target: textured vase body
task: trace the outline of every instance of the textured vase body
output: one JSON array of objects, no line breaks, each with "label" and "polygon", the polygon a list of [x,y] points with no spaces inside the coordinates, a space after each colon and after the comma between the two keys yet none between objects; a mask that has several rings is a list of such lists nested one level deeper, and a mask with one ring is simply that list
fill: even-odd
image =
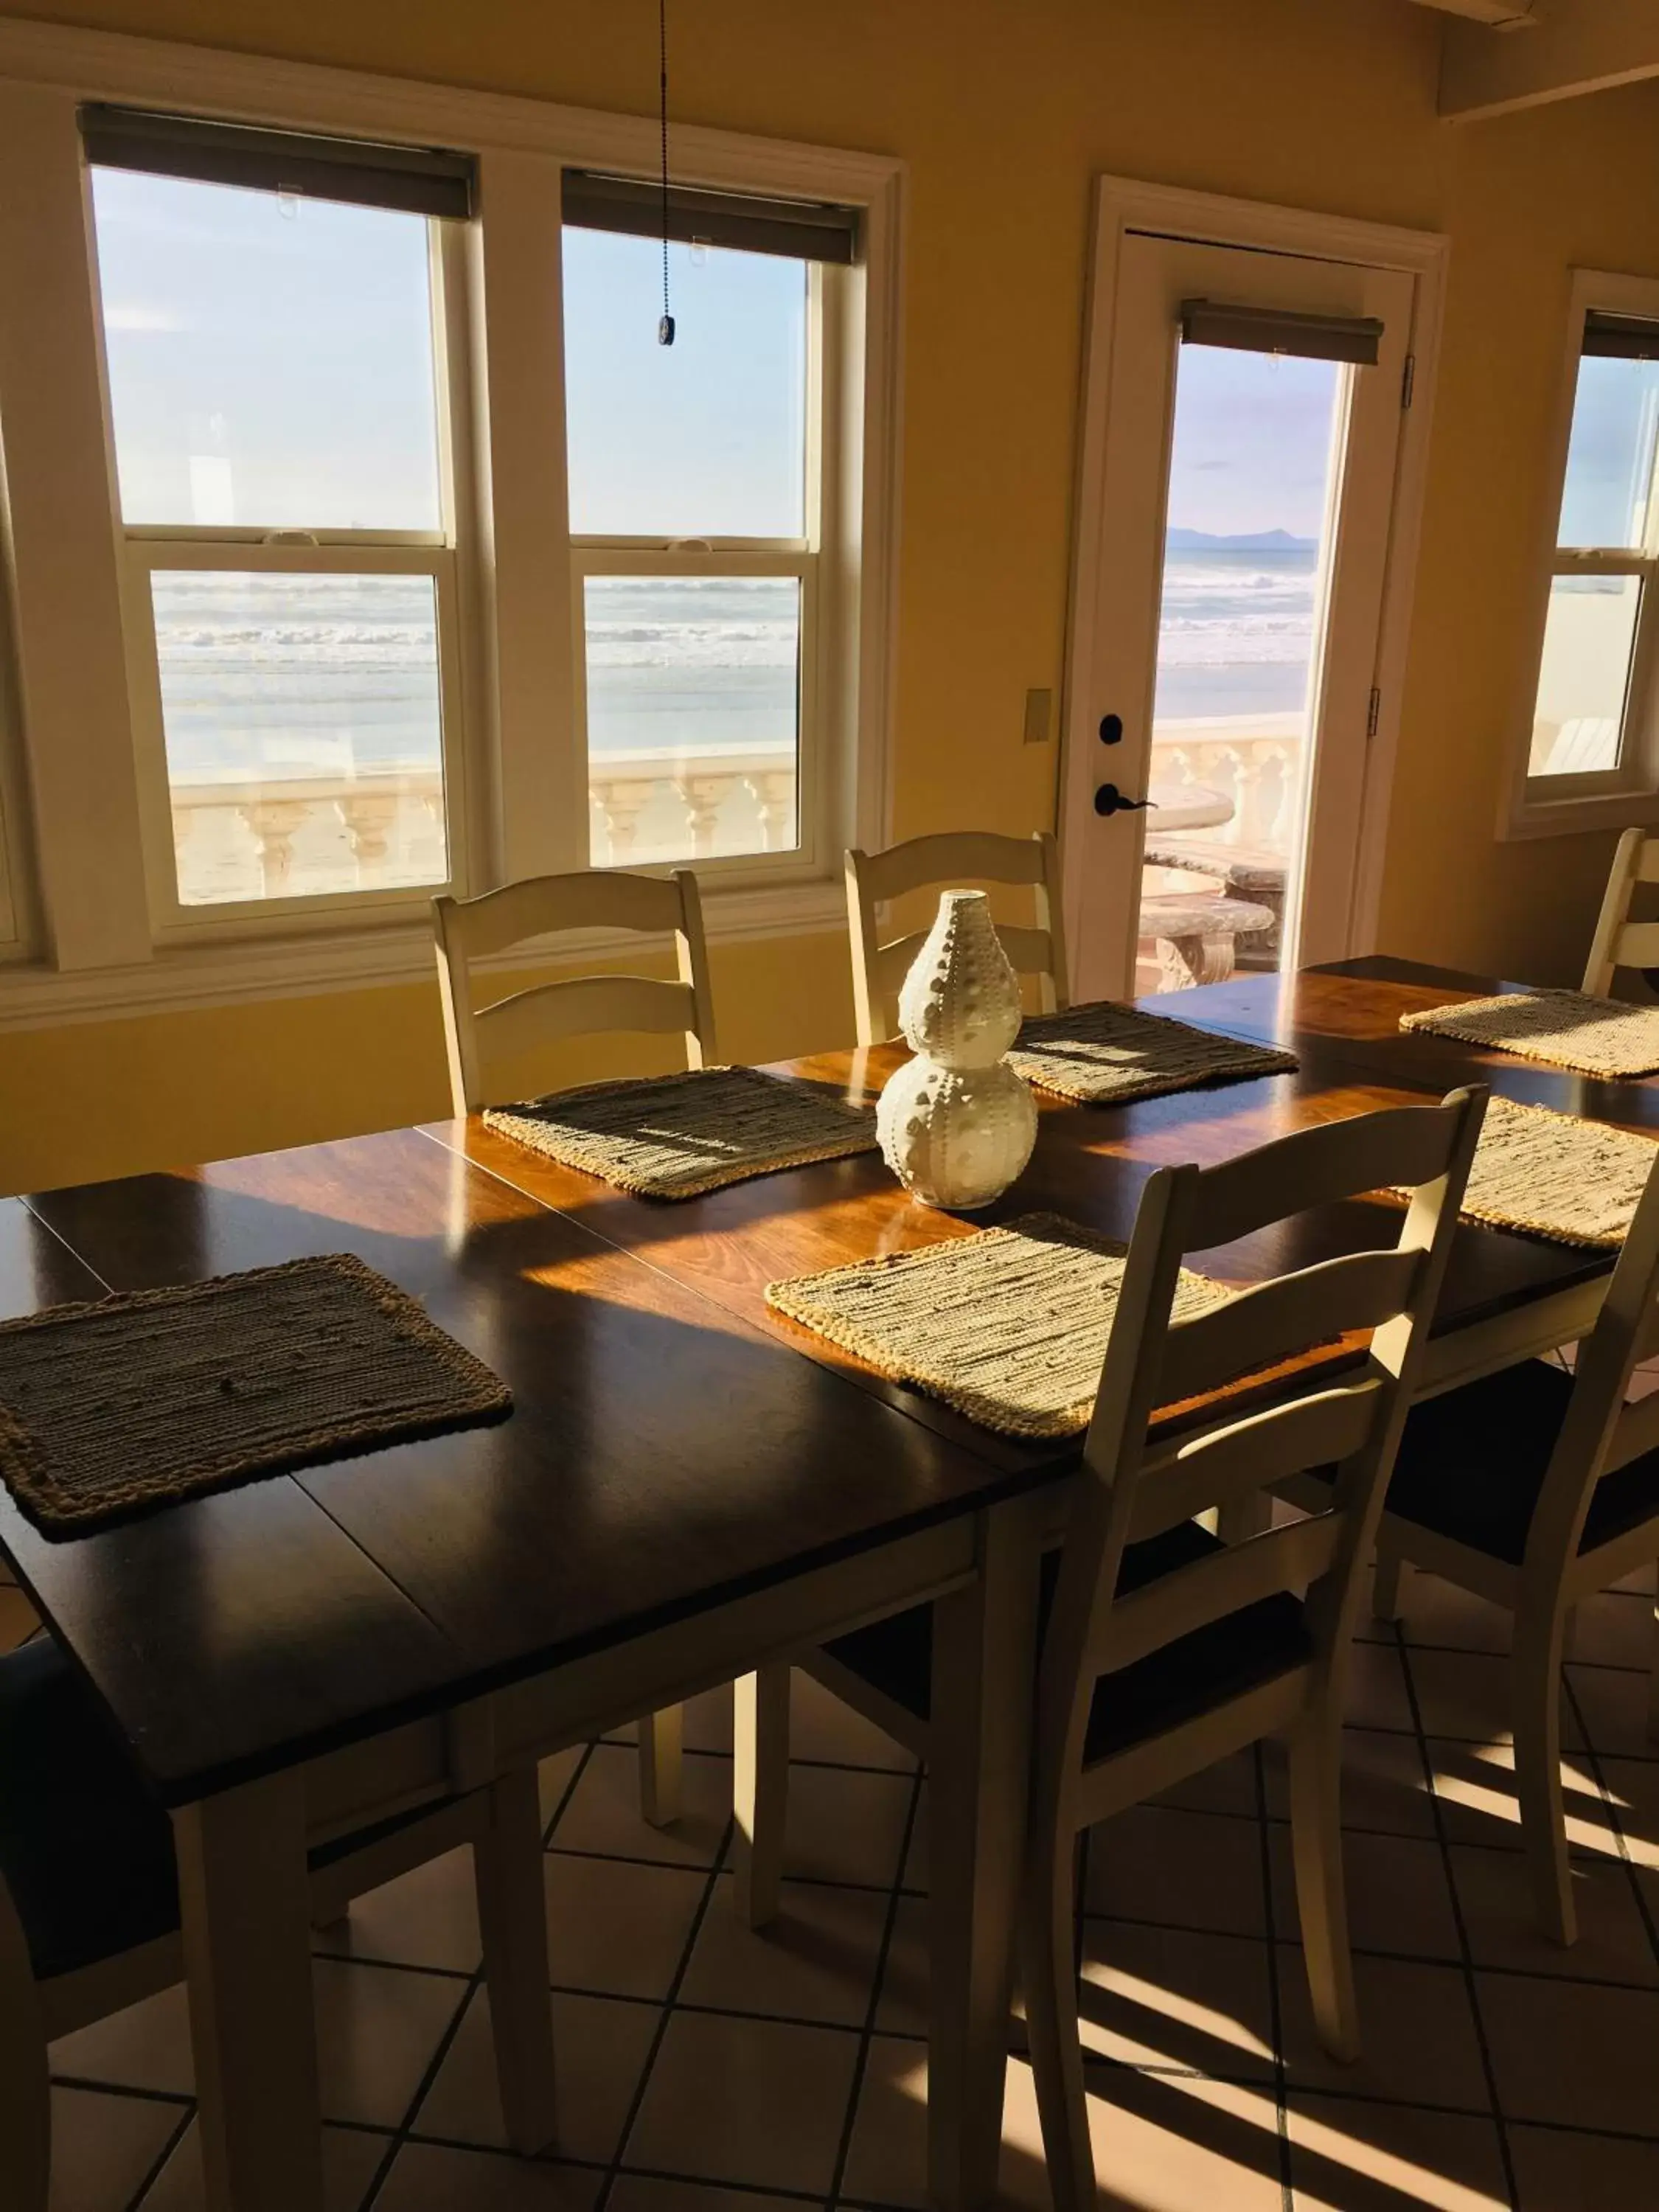
[{"label": "textured vase body", "polygon": [[1020,1020],[1019,985],[995,933],[984,893],[952,890],[943,895],[938,916],[900,992],[902,1030],[918,1054],[890,1079],[878,1104],[877,1128],[884,1158],[899,1180],[926,1203],[969,1210],[992,1203],[1024,1169],[1036,1138],[1036,1110],[1028,1086],[1002,1058],[1018,1034]]}]

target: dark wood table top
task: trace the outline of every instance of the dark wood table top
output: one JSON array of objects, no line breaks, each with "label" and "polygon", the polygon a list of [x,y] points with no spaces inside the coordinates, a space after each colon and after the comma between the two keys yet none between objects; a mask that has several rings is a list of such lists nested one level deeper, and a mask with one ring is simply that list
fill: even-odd
[{"label": "dark wood table top", "polygon": [[[1149,1170],[1164,1161],[1223,1158],[1296,1127],[1496,1075],[1505,1091],[1637,1126],[1659,1116],[1659,1091],[1605,1085],[1398,1033],[1401,1009],[1480,989],[1483,981],[1374,961],[1286,980],[1251,977],[1155,1004],[1240,1035],[1287,1036],[1302,1056],[1300,1072],[1109,1109],[1045,1102],[1035,1158],[1015,1191],[988,1212],[962,1219],[910,1200],[874,1154],[802,1168],[669,1206],[633,1200],[470,1123],[402,1131],[192,1170],[69,1189],[0,1206],[0,1314],[345,1249],[384,1272],[509,1382],[516,1413],[503,1426],[404,1445],[174,1506],[149,1518],[64,1542],[43,1538],[0,1490],[0,1546],[168,1800],[176,1803],[471,1697],[1067,1473],[1078,1446],[1002,1439],[866,1368],[765,1308],[766,1282],[1048,1209],[1122,1237]],[[1441,1325],[1457,1328],[1606,1272],[1606,1257],[1472,1226],[1460,1231]],[[1213,1271],[1238,1281],[1395,1237],[1399,1212],[1381,1202],[1324,1210],[1218,1256]],[[899,1055],[887,1048],[792,1062],[793,1073],[870,1096]]]},{"label": "dark wood table top", "polygon": [[[1596,1085],[1555,1070],[1398,1030],[1401,1012],[1500,987],[1407,963],[1371,959],[1285,978],[1262,974],[1140,1003],[1235,1035],[1286,1043],[1300,1056],[1297,1072],[1108,1108],[1073,1104],[1039,1093],[1039,1139],[1029,1169],[997,1205],[968,1217],[942,1213],[908,1197],[874,1153],[760,1178],[670,1206],[632,1197],[527,1149],[473,1120],[428,1125],[428,1136],[799,1350],[843,1373],[969,1449],[1019,1466],[1076,1460],[1075,1443],[1027,1443],[995,1437],[915,1392],[884,1380],[848,1354],[766,1307],[767,1282],[937,1241],[1044,1210],[1069,1216],[1111,1237],[1127,1238],[1142,1186],[1154,1166],[1193,1160],[1212,1164],[1317,1121],[1424,1099],[1472,1081],[1589,1117],[1659,1127],[1659,1085]],[[1609,1255],[1465,1224],[1458,1227],[1436,1333],[1467,1327],[1609,1272]],[[1227,1279],[1246,1281],[1395,1238],[1399,1211],[1382,1201],[1322,1209],[1194,1264]],[[856,1100],[872,1100],[905,1051],[887,1046],[787,1062],[787,1071]]]}]

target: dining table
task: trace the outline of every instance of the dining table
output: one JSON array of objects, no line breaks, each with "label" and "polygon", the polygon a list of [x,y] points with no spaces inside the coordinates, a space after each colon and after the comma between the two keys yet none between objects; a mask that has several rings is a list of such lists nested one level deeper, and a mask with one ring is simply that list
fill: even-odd
[{"label": "dining table", "polygon": [[[1061,1529],[1083,1442],[996,1434],[772,1310],[767,1283],[1047,1212],[1127,1240],[1142,1185],[1158,1164],[1219,1161],[1309,1125],[1481,1083],[1516,1099],[1659,1135],[1659,1079],[1607,1082],[1398,1027],[1401,1014],[1518,985],[1376,956],[1282,975],[1255,974],[1141,1004],[1192,1024],[1294,1052],[1296,1070],[1104,1107],[1043,1097],[1030,1165],[998,1203],[968,1218],[928,1207],[901,1188],[876,1152],[817,1162],[671,1204],[631,1196],[512,1140],[474,1116],[0,1201],[0,1315],[200,1279],[316,1254],[349,1251],[393,1280],[511,1387],[512,1419],[252,1481],[66,1540],[43,1534],[0,1486],[0,1551],[173,1821],[207,2198],[211,2212],[321,2212],[322,2182],[306,1854],[320,1842],[470,1788],[898,1608],[934,1600],[928,2187],[946,2212],[988,2202],[996,2188],[1042,1546]],[[1464,1223],[1457,1230],[1423,1388],[1437,1390],[1581,1336],[1598,1310],[1613,1255]],[[1308,1212],[1216,1255],[1207,1271],[1237,1283],[1396,1238],[1400,1210],[1382,1197]],[[807,1054],[776,1071],[867,1103],[904,1054],[899,1045]],[[1311,1356],[1338,1366],[1364,1352],[1341,1341]]]}]

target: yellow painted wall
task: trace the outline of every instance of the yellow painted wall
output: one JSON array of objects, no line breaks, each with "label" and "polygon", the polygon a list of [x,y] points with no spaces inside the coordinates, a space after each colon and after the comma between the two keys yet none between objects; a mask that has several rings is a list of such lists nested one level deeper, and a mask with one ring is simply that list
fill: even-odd
[{"label": "yellow painted wall", "polygon": [[[1560,355],[1570,264],[1659,274],[1659,85],[1454,130],[1434,117],[1437,20],[1402,0],[676,0],[675,106],[688,119],[902,155],[914,186],[907,307],[896,816],[900,834],[976,822],[1031,827],[1051,820],[1056,750],[1020,745],[1024,690],[1060,681],[1091,178],[1103,171],[1447,232],[1454,241],[1419,584],[1380,933],[1385,949],[1553,980],[1576,973],[1611,841],[1589,836],[1521,847],[1495,842],[1500,758],[1516,721],[1516,640],[1527,616],[1544,439]],[[23,1188],[396,1123],[438,1110],[443,1097],[435,996],[415,987],[64,1029],[0,1038],[0,1188]],[[37,0],[33,16],[639,112],[653,106],[656,7],[645,0]],[[716,976],[732,1053],[756,1057],[847,1040],[851,1011],[834,938],[720,948]]]}]

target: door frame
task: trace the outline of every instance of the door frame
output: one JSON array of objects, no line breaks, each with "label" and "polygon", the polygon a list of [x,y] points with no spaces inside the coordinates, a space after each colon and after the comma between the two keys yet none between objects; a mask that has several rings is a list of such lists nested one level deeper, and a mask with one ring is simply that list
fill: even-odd
[{"label": "door frame", "polygon": [[1355,887],[1344,955],[1374,950],[1421,525],[1449,242],[1443,235],[1105,175],[1098,179],[1081,385],[1071,595],[1068,616],[1057,811],[1067,932],[1085,994],[1117,995],[1123,984],[1100,978],[1100,963],[1084,935],[1085,847],[1076,826],[1088,820],[1100,762],[1094,749],[1097,721],[1107,705],[1097,671],[1097,609],[1120,252],[1125,234],[1146,231],[1188,243],[1279,252],[1406,272],[1416,279],[1408,350],[1412,359],[1410,404],[1404,409],[1383,584],[1376,672],[1376,710],[1366,747]]}]

